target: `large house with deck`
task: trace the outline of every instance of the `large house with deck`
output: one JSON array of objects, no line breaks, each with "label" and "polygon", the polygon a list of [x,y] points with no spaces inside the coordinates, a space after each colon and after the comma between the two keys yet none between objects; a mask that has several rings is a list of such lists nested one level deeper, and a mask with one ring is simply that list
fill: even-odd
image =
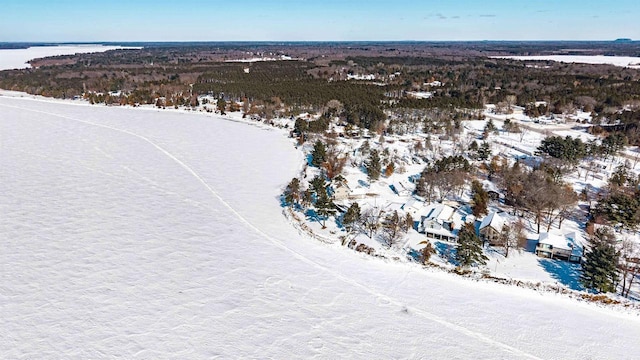
[{"label": "large house with deck", "polygon": [[539,240],[535,250],[536,255],[547,258],[566,260],[572,262],[580,262],[584,252],[584,247],[582,243],[582,240],[576,232],[572,232],[561,235],[550,233],[541,233],[539,236]]},{"label": "large house with deck", "polygon": [[422,217],[418,229],[419,232],[423,233],[429,238],[451,242],[457,242],[457,234],[464,222],[463,216],[457,212],[455,208],[445,204],[433,203],[426,207],[425,212],[427,215]]}]

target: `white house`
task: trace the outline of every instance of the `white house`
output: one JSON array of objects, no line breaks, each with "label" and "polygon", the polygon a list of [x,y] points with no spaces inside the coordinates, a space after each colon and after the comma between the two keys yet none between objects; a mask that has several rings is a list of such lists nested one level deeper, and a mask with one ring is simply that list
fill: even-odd
[{"label": "white house", "polygon": [[538,256],[547,258],[567,260],[573,262],[580,262],[583,255],[584,249],[581,237],[575,232],[572,232],[561,235],[552,233],[540,233],[538,243],[535,251]]},{"label": "white house", "polygon": [[427,215],[422,217],[419,226],[418,231],[425,234],[429,238],[433,238],[437,240],[442,240],[452,242],[457,241],[457,234],[464,222],[462,216],[456,212],[454,208],[448,205],[435,203],[426,207],[425,211]]},{"label": "white house", "polygon": [[420,222],[420,225],[422,220],[428,213],[431,209],[425,206],[424,201],[419,199],[414,198],[410,198],[407,202],[402,205],[401,209],[406,213],[411,215],[415,222]]},{"label": "white house", "polygon": [[512,105],[511,107],[512,115],[523,115],[525,110],[525,108],[520,106]]},{"label": "white house", "polygon": [[347,80],[367,80],[369,81],[377,79],[375,78],[377,77],[373,74],[367,74],[363,75],[355,74],[348,74],[347,76]]},{"label": "white house", "polygon": [[438,87],[443,86],[443,83],[439,81],[435,80],[434,81],[428,82],[423,83],[423,87],[424,86]]},{"label": "white house", "polygon": [[428,99],[434,96],[432,92],[424,91],[408,91],[405,93],[409,98],[422,99]]}]

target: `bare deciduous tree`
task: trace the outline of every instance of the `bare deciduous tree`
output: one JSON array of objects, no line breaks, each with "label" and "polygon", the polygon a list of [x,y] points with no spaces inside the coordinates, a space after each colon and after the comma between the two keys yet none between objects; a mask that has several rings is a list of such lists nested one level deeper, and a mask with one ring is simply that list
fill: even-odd
[{"label": "bare deciduous tree", "polygon": [[370,238],[376,233],[380,226],[380,221],[383,214],[382,210],[377,207],[373,207],[367,209],[362,213],[360,218],[362,226],[362,232]]},{"label": "bare deciduous tree", "polygon": [[518,247],[518,241],[517,232],[513,228],[506,224],[504,224],[501,230],[500,236],[500,240],[505,253],[505,257],[508,257],[510,249]]},{"label": "bare deciduous tree", "polygon": [[406,222],[405,218],[401,217],[396,210],[392,213],[388,214],[384,219],[382,223],[384,235],[383,238],[387,246],[391,247],[400,239],[407,229]]},{"label": "bare deciduous tree", "polygon": [[328,143],[325,153],[324,161],[321,166],[323,167],[326,173],[328,179],[332,179],[341,173],[348,160],[348,154],[343,152],[339,150],[335,144]]},{"label": "bare deciduous tree", "polygon": [[513,232],[516,239],[518,248],[521,249],[526,249],[527,243],[527,238],[525,230],[527,228],[521,218],[513,224]]},{"label": "bare deciduous tree", "polygon": [[620,259],[618,265],[621,273],[622,283],[621,295],[624,297],[628,297],[632,285],[635,278],[640,275],[640,257],[638,257],[638,245],[634,242],[628,239],[624,239],[620,251]]},{"label": "bare deciduous tree", "polygon": [[427,240],[419,243],[419,244],[423,244],[426,246],[420,250],[420,259],[424,265],[425,264],[428,263],[430,258],[436,251],[431,242]]}]

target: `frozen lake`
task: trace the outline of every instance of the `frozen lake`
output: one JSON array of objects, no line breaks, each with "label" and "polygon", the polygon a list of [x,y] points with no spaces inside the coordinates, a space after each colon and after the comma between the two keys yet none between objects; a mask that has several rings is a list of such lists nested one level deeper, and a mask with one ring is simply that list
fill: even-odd
[{"label": "frozen lake", "polygon": [[640,350],[640,320],[637,316],[523,289],[478,282],[405,264],[391,263],[301,237],[282,216],[277,194],[298,171],[304,159],[284,133],[207,116],[174,112],[82,105],[0,96],[0,347],[1,358],[189,358],[344,358],[569,359],[636,358]]},{"label": "frozen lake", "polygon": [[546,55],[544,56],[515,56],[493,57],[494,58],[498,58],[520,60],[537,60],[541,61],[548,60],[560,62],[571,63],[600,64],[608,64],[623,67],[628,67],[638,69],[640,69],[640,57],[616,56],[611,56],[597,55],[591,56],[569,55]]},{"label": "frozen lake", "polygon": [[88,53],[103,52],[118,49],[123,49],[123,47],[117,46],[89,45],[61,45],[59,46],[37,46],[24,49],[0,49],[0,70],[21,69],[31,67],[27,62],[33,59],[61,55],[69,55],[81,53]]}]

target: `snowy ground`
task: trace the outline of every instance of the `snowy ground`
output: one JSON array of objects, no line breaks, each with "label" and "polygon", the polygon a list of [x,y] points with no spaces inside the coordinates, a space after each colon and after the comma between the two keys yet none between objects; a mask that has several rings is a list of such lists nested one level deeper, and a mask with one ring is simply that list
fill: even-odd
[{"label": "snowy ground", "polygon": [[31,66],[26,62],[34,59],[53,56],[79,54],[80,53],[87,53],[104,52],[109,50],[124,49],[124,47],[118,46],[88,45],[62,45],[58,46],[38,46],[25,49],[0,49],[0,71],[4,70],[28,68]]},{"label": "snowy ground", "polygon": [[3,358],[429,358],[485,359],[555,358],[560,359],[633,359],[640,350],[640,316],[523,289],[473,281],[444,273],[426,271],[415,265],[386,262],[301,237],[281,214],[278,198],[284,184],[300,171],[303,156],[281,132],[222,120],[218,117],[121,108],[80,106],[0,96],[0,277],[0,352]]},{"label": "snowy ground", "polygon": [[636,68],[636,69],[640,68],[640,57],[613,56],[595,55],[547,55],[542,56],[509,56],[493,57],[496,58],[501,58],[519,60],[528,60],[541,61],[548,60],[560,62],[571,63],[602,64],[607,64],[624,67]]}]

